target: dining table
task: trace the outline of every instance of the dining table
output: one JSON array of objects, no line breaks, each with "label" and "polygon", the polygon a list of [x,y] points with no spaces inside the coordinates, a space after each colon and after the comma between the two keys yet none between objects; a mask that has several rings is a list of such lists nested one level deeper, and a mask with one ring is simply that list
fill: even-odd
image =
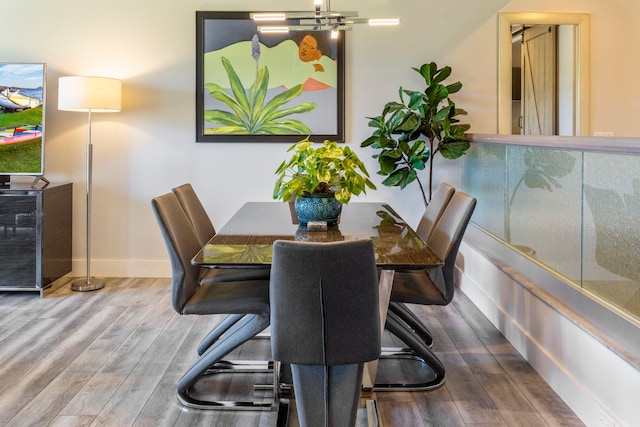
[{"label": "dining table", "polygon": [[[429,247],[389,204],[377,202],[352,202],[343,206],[342,212],[336,224],[329,224],[324,227],[320,224],[299,224],[291,202],[246,202],[192,259],[194,265],[211,268],[271,268],[273,244],[276,240],[287,240],[317,242],[328,242],[358,239],[370,239],[373,243],[377,267],[380,271],[379,284],[379,303],[381,332],[384,328],[395,270],[433,268],[443,265],[444,261]],[[363,381],[363,396],[372,393],[377,370],[377,360],[366,364]]]}]

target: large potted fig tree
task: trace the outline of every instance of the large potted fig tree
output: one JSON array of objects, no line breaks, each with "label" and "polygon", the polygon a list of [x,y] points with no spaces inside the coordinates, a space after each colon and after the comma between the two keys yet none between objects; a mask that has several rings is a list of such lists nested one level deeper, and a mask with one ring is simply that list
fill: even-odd
[{"label": "large potted fig tree", "polygon": [[[457,108],[450,96],[463,88],[460,82],[445,85],[444,81],[451,75],[451,67],[438,68],[436,63],[432,62],[413,69],[424,78],[426,89],[419,91],[406,90],[400,87],[399,92],[400,102],[393,101],[386,104],[378,117],[370,117],[369,126],[375,129],[372,135],[361,143],[362,147],[370,147],[379,151],[372,156],[378,160],[380,169],[378,173],[386,177],[382,183],[388,186],[398,186],[402,189],[414,181],[418,183],[426,206],[431,199],[433,175],[433,159],[438,153],[448,159],[456,159],[463,155],[470,145],[464,134],[471,126],[467,124],[461,124],[458,116],[468,114],[462,109]],[[417,172],[424,169],[428,166],[428,185],[426,190]]]},{"label": "large potted fig tree", "polygon": [[295,198],[295,208],[301,223],[305,224],[310,221],[323,221],[329,223],[336,223],[343,204],[347,204],[353,195],[365,194],[367,188],[376,189],[375,185],[370,181],[368,173],[363,163],[349,147],[332,141],[326,141],[322,144],[314,144],[308,138],[291,146],[287,151],[292,153],[291,157],[280,164],[276,171],[277,178],[272,197],[287,202]]}]

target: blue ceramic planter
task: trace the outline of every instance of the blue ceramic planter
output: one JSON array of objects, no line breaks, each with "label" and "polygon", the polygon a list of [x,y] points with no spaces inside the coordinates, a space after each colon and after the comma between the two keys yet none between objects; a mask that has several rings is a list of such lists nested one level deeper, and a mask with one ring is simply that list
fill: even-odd
[{"label": "blue ceramic planter", "polygon": [[297,196],[295,202],[295,210],[299,218],[300,224],[305,224],[310,221],[324,221],[330,224],[336,224],[342,208],[342,203],[338,202],[333,195],[307,194]]}]

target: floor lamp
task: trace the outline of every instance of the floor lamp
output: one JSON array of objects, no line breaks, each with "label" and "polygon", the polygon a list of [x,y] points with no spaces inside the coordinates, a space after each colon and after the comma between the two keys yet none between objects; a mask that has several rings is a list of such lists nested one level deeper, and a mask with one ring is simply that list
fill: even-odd
[{"label": "floor lamp", "polygon": [[119,112],[121,108],[121,81],[111,78],[79,76],[59,77],[58,94],[58,110],[88,113],[88,142],[86,148],[86,278],[73,281],[71,287],[75,291],[90,291],[104,288],[104,281],[90,277],[91,243],[92,178],[92,158],[91,125],[91,114],[97,112]]}]

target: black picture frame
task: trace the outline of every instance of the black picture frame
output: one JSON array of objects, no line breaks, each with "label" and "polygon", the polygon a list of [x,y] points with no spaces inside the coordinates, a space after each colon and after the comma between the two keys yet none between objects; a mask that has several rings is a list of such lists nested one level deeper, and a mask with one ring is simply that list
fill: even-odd
[{"label": "black picture frame", "polygon": [[[331,39],[329,31],[292,32],[285,34],[266,34],[258,32],[258,24],[250,18],[250,12],[226,12],[196,11],[196,142],[297,142],[307,137],[314,142],[328,140],[344,142],[344,93],[345,71],[344,32],[336,39]],[[298,54],[299,44],[304,36],[310,36],[317,45],[320,58],[306,61],[310,57]],[[258,36],[260,48],[256,56],[254,35]],[[256,81],[260,82],[258,91],[250,91]],[[241,93],[245,94],[248,103],[242,103]],[[253,114],[252,108],[258,108],[261,114]],[[285,21],[284,25],[293,25],[296,21]],[[268,85],[264,84],[268,72]],[[289,100],[281,104],[283,98]],[[267,105],[272,108],[260,108]],[[229,64],[233,71],[229,72]]]}]

